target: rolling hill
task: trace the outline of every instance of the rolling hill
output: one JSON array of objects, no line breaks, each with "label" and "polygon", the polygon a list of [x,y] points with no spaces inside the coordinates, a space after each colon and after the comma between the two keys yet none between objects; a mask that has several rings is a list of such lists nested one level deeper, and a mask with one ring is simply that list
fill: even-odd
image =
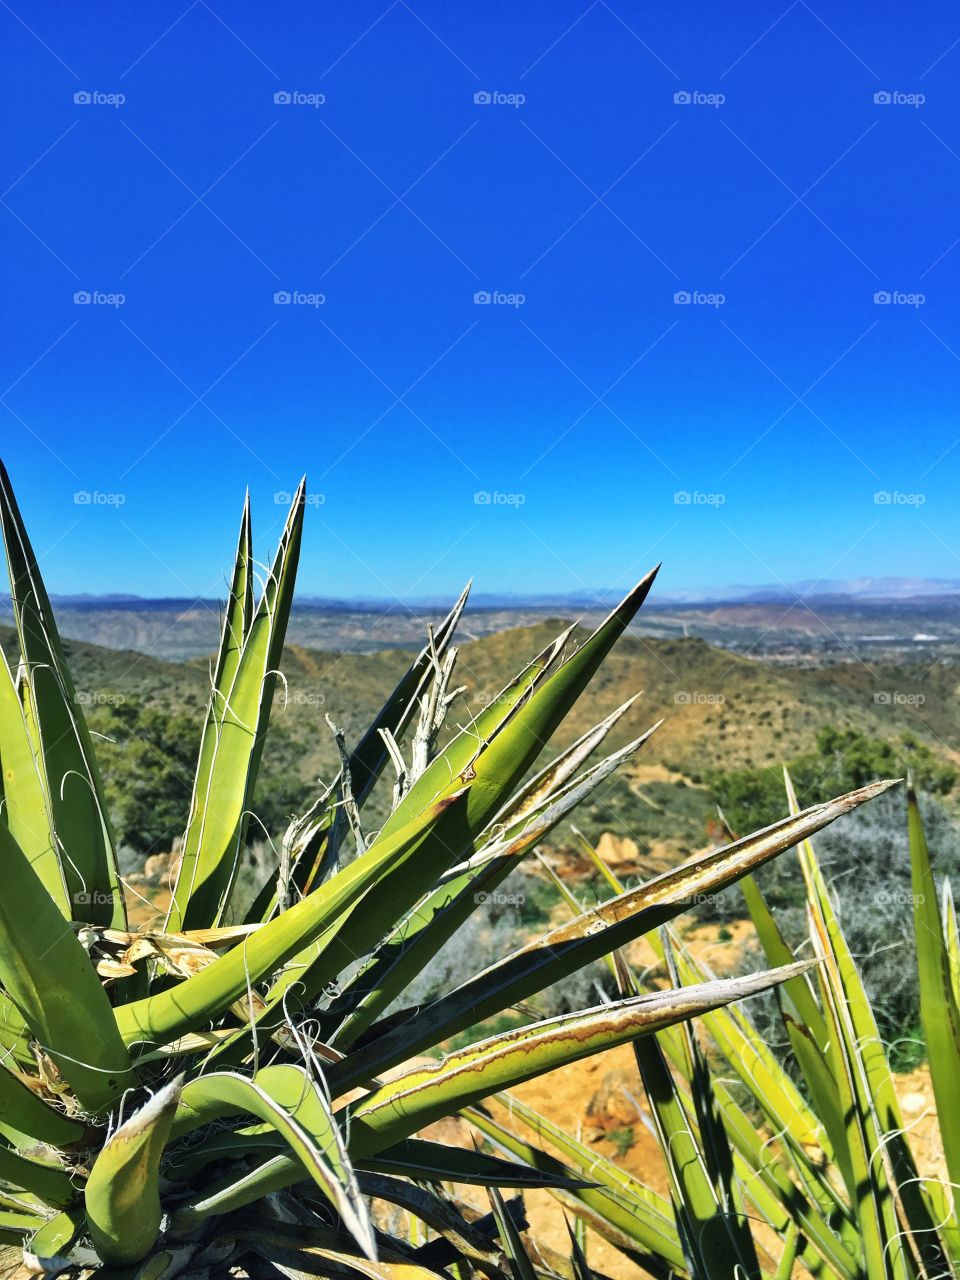
[{"label": "rolling hill", "polygon": [[[714,806],[707,783],[715,770],[773,768],[812,749],[823,726],[895,743],[908,733],[946,765],[960,766],[960,673],[946,662],[867,666],[858,662],[814,668],[773,665],[717,648],[698,638],[657,639],[629,635],[620,642],[556,738],[561,747],[639,690],[644,694],[610,737],[616,747],[662,718],[665,723],[622,777],[613,779],[580,816],[580,825],[593,837],[608,829],[636,839],[642,859],[653,865],[703,844]],[[191,767],[207,698],[208,661],[169,662],[131,650],[109,649],[72,640],[65,642],[79,692],[94,730],[117,742],[104,747],[106,779],[116,794],[138,784],[145,767],[166,773],[171,834],[176,832],[189,802]],[[336,768],[336,754],[327,715],[344,731],[349,745],[362,732],[410,660],[409,649],[385,649],[363,655],[288,644],[283,663],[287,689],[278,693],[261,790],[274,829],[284,813],[309,801],[320,778],[329,780]],[[454,705],[451,726],[462,725],[496,694],[521,663],[539,651],[565,624],[556,619],[498,632],[462,644],[456,671],[465,693]],[[0,627],[0,645],[11,656],[13,632]],[[382,812],[372,803],[369,822],[374,830]],[[149,724],[133,715],[134,708],[152,713]]]}]

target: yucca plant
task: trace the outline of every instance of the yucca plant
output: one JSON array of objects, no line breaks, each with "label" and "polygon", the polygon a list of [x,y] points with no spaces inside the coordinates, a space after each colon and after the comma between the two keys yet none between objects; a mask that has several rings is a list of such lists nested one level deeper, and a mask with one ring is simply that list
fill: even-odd
[{"label": "yucca plant", "polygon": [[[417,1138],[424,1126],[558,1065],[643,1037],[777,984],[805,982],[806,963],[789,962],[766,973],[635,995],[486,1038],[424,1066],[422,1055],[684,912],[696,897],[732,883],[882,789],[883,783],[798,814],[615,898],[534,940],[421,1007],[396,1011],[412,981],[541,839],[647,741],[647,733],[597,763],[587,763],[630,703],[533,772],[538,756],[643,602],[654,580],[651,572],[577,649],[566,631],[438,750],[443,717],[452,705],[453,634],[466,597],[459,599],[352,750],[338,736],[343,762],[337,779],[286,832],[272,872],[251,906],[240,908],[235,892],[291,607],[305,506],[301,484],[258,600],[249,506],[245,507],[172,903],[164,928],[129,929],[96,757],[38,568],[5,471],[0,470],[0,509],[18,643],[0,671],[0,1239],[35,1272],[98,1271],[148,1278],[264,1267],[331,1275],[499,1274],[519,1209],[494,1197],[493,1214],[476,1220],[445,1187],[464,1182],[496,1188],[551,1187],[564,1194],[590,1196],[584,1177]],[[372,839],[362,831],[364,803],[391,760],[397,771],[390,815]],[[421,1226],[409,1238],[388,1234],[371,1212],[371,1202],[391,1202]]]},{"label": "yucca plant", "polygon": [[[957,1209],[960,1060],[960,937],[949,882],[938,899],[916,796],[910,786],[907,798],[916,953],[920,982],[920,1008],[947,1177],[920,1176],[877,1024],[810,839],[799,842],[799,857],[807,894],[810,952],[818,962],[812,970],[786,979],[776,992],[794,1068],[763,1040],[743,1009],[715,1008],[701,1018],[707,1037],[702,1045],[690,1021],[634,1042],[634,1053],[668,1171],[669,1200],[656,1194],[628,1172],[587,1149],[510,1095],[501,1095],[510,1117],[473,1109],[470,1118],[497,1148],[552,1176],[590,1176],[595,1188],[554,1188],[555,1195],[656,1276],[676,1271],[707,1280],[738,1280],[742,1277],[810,1275],[855,1280],[947,1280],[960,1270],[960,1222]],[[746,876],[740,885],[768,962],[779,966],[795,960],[755,880]],[[702,983],[711,976],[669,929],[654,941],[673,983]],[[636,995],[640,986],[621,955],[610,958],[622,995]],[[615,877],[590,849],[612,891],[621,892]],[[787,799],[794,814],[798,804],[787,775]],[[520,1135],[527,1129],[539,1138],[536,1146]]]}]

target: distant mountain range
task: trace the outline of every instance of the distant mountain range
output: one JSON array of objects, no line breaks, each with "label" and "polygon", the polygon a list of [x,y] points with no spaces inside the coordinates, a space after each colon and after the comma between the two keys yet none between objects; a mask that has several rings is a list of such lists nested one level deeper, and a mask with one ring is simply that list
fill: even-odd
[{"label": "distant mountain range", "polygon": [[[923,601],[960,597],[960,580],[911,577],[868,577],[844,580],[803,580],[781,585],[734,584],[713,588],[683,591],[655,591],[647,608],[735,604],[767,604],[804,602],[858,602],[869,603]],[[621,589],[604,588],[561,593],[473,592],[470,602],[472,609],[523,610],[557,609],[594,610],[617,602],[624,593]],[[51,598],[56,605],[79,610],[178,610],[219,607],[219,601],[169,597],[153,598],[124,593],[55,595]],[[434,596],[395,601],[376,597],[352,599],[300,595],[295,608],[328,612],[413,611],[446,607],[450,600]],[[3,606],[9,607],[9,597],[0,597]]]}]

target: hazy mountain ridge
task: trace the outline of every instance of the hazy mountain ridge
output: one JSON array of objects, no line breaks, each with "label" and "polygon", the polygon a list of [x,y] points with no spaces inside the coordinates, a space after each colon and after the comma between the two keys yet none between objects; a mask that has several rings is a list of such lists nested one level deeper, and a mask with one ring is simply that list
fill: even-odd
[{"label": "hazy mountain ridge", "polygon": [[[960,579],[883,576],[841,580],[811,579],[779,584],[732,584],[708,588],[680,590],[660,590],[646,608],[668,607],[677,604],[709,604],[787,602],[795,600],[847,600],[880,601],[960,597]],[[624,589],[610,587],[551,593],[472,591],[469,606],[474,609],[519,609],[564,607],[594,609],[606,602],[614,604],[624,595]],[[218,599],[186,597],[150,597],[132,593],[51,593],[51,603],[74,608],[107,608],[160,609],[219,607]],[[447,597],[421,596],[406,601],[384,597],[342,597],[299,595],[295,608],[350,612],[390,611],[407,612],[446,607]],[[9,595],[0,595],[0,605],[9,609]]]},{"label": "hazy mountain ridge", "polygon": [[[723,589],[710,599],[694,600],[656,591],[630,629],[631,633],[664,639],[696,635],[717,646],[780,663],[804,665],[857,661],[903,661],[925,651],[931,660],[953,661],[960,652],[960,583],[928,578],[855,579],[842,583],[797,583],[786,596],[781,589],[750,587]],[[119,594],[111,596],[77,595],[52,597],[63,635],[109,648],[137,650],[167,660],[189,660],[209,655],[218,645],[222,613],[220,601],[183,598],[150,598]],[[440,622],[451,602],[349,601],[304,596],[294,604],[288,633],[291,643],[318,650],[347,650],[360,653],[421,646],[428,627]],[[552,616],[596,622],[621,596],[617,591],[559,596],[519,597],[474,593],[463,618],[462,632],[468,640],[539,623]],[[0,621],[13,622],[9,599],[0,597]]]}]

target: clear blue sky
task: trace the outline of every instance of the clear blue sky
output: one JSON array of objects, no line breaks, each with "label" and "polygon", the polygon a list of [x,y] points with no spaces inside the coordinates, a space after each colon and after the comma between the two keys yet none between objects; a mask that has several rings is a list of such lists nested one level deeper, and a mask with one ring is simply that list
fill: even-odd
[{"label": "clear blue sky", "polygon": [[[309,594],[414,596],[453,591],[472,572],[483,590],[550,591],[625,583],[662,557],[664,588],[869,575],[960,576],[957,506],[960,368],[960,17],[955,6],[827,3],[638,5],[621,0],[443,4],[434,0],[273,4],[194,0],[138,5],[10,2],[0,7],[8,126],[4,133],[2,449],[53,591],[217,594],[230,558],[245,484],[251,485],[259,545],[276,537],[284,507],[274,500],[306,471],[312,495],[300,586]],[[123,304],[74,302],[74,294],[124,295]],[[313,295],[312,301],[274,302],[275,293]],[[476,492],[523,498],[476,503]],[[483,305],[477,292],[514,297]]]}]

